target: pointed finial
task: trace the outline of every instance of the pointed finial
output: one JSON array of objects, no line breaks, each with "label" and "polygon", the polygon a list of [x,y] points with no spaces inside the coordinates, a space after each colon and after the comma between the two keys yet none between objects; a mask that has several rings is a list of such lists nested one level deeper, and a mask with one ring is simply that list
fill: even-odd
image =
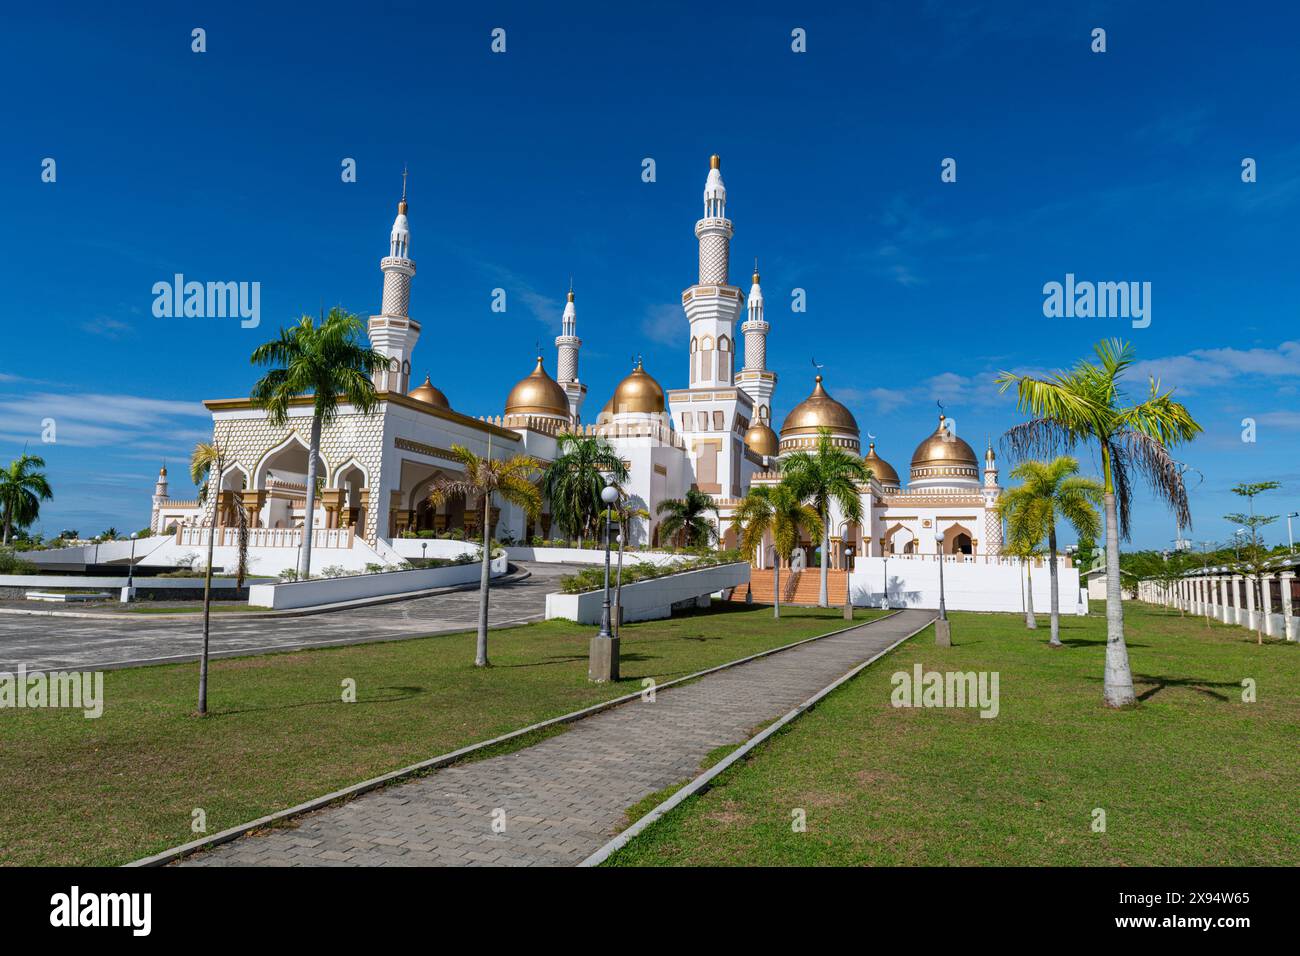
[{"label": "pointed finial", "polygon": [[404,168],[402,173],[403,183],[402,195],[398,208],[399,214],[404,215],[407,213],[407,178],[408,172],[404,163]]},{"label": "pointed finial", "polygon": [[754,264],[753,281],[754,284],[759,284],[760,280],[760,277],[758,265],[758,260],[757,255],[754,260]]},{"label": "pointed finial", "polygon": [[710,159],[710,163],[711,169],[720,169],[720,155],[716,154],[713,154]]}]

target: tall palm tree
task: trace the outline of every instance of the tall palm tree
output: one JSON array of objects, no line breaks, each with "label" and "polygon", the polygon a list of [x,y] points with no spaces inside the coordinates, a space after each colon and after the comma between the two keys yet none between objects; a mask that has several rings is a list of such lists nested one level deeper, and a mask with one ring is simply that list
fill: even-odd
[{"label": "tall palm tree", "polygon": [[361,343],[363,325],[358,317],[334,306],[318,325],[309,315],[303,315],[296,326],[280,329],[279,338],[258,347],[251,355],[252,364],[270,368],[254,386],[251,395],[254,403],[267,411],[269,420],[277,429],[288,424],[290,406],[298,396],[312,395],[313,405],[306,480],[306,509],[298,574],[303,579],[309,576],[313,519],[317,490],[317,466],[323,427],[331,423],[338,414],[340,404],[346,402],[363,414],[371,412],[379,401],[371,377],[388,363],[385,355]]},{"label": "tall palm tree", "polygon": [[615,483],[626,481],[628,474],[627,467],[611,444],[605,438],[566,432],[557,437],[557,457],[546,467],[543,477],[542,490],[551,507],[551,517],[579,540],[579,548],[603,507],[600,495],[608,475]]},{"label": "tall palm tree", "polygon": [[1043,509],[1038,501],[1024,497],[1004,494],[999,500],[997,507],[998,515],[1007,522],[1007,538],[1002,547],[1002,552],[1019,559],[1025,571],[1025,586],[1024,597],[1025,621],[1027,629],[1037,629],[1037,624],[1034,609],[1032,589],[1032,562],[1042,552],[1041,545],[1046,530]]},{"label": "tall palm tree", "polygon": [[530,519],[535,519],[541,509],[542,495],[534,479],[541,465],[534,457],[520,454],[507,459],[482,458],[461,445],[452,445],[451,454],[464,468],[463,476],[458,478],[439,476],[432,485],[429,501],[436,508],[449,498],[464,496],[467,500],[474,496],[480,496],[483,510],[482,523],[483,531],[478,629],[475,665],[481,667],[488,666],[487,641],[492,532],[492,502],[494,495],[524,510]]},{"label": "tall palm tree", "polygon": [[1001,500],[1014,510],[1033,507],[1038,510],[1046,532],[1051,583],[1051,646],[1062,647],[1059,636],[1059,592],[1056,523],[1058,516],[1070,524],[1081,539],[1094,538],[1100,531],[1100,520],[1097,509],[1102,505],[1103,488],[1099,482],[1079,475],[1079,462],[1071,456],[1059,456],[1048,462],[1032,460],[1024,461],[1012,470],[1011,476],[1022,481],[1021,485],[1004,493]]},{"label": "tall palm tree", "polygon": [[765,536],[771,534],[775,551],[774,570],[774,617],[780,618],[780,562],[789,560],[805,531],[812,539],[822,537],[823,523],[815,508],[803,502],[785,481],[778,484],[754,486],[739,503],[732,518],[732,527],[740,530],[742,551],[751,555],[762,546]]},{"label": "tall palm tree", "polygon": [[201,504],[205,502],[208,492],[209,479],[213,466],[217,463],[219,452],[217,445],[211,442],[200,442],[195,445],[191,455],[190,464],[190,475],[192,482],[198,487],[198,500]]},{"label": "tall palm tree", "polygon": [[3,515],[3,534],[0,543],[8,545],[14,527],[26,527],[39,517],[40,502],[52,499],[52,493],[48,480],[42,472],[34,470],[46,467],[41,457],[24,454],[12,461],[7,468],[0,469],[0,511]]},{"label": "tall palm tree", "polygon": [[1124,633],[1120,583],[1119,540],[1128,538],[1131,503],[1131,470],[1144,477],[1156,496],[1169,504],[1180,527],[1192,525],[1181,468],[1169,453],[1169,447],[1192,439],[1203,430],[1181,403],[1173,401],[1172,390],[1161,392],[1159,381],[1151,377],[1146,400],[1130,404],[1119,382],[1134,360],[1131,345],[1113,338],[1095,345],[1096,361],[1080,360],[1072,369],[1053,373],[1044,378],[1002,371],[996,380],[1003,391],[1016,386],[1018,408],[1034,418],[1009,430],[1003,437],[1015,457],[1047,456],[1096,442],[1102,461],[1105,517],[1107,577],[1107,647],[1103,694],[1108,705],[1118,707],[1136,702]]},{"label": "tall palm tree", "polygon": [[716,542],[718,538],[716,526],[707,516],[711,514],[717,517],[718,509],[711,496],[695,488],[690,488],[682,499],[668,499],[659,503],[655,511],[662,519],[659,525],[661,536],[670,537],[680,534],[686,547],[702,547]]},{"label": "tall palm tree", "polygon": [[818,429],[817,444],[813,452],[800,451],[789,454],[782,467],[786,481],[798,498],[812,504],[822,522],[819,601],[819,607],[828,607],[828,582],[830,511],[833,502],[838,505],[845,521],[860,522],[862,514],[859,486],[868,482],[873,474],[862,458],[834,445],[829,428]]}]

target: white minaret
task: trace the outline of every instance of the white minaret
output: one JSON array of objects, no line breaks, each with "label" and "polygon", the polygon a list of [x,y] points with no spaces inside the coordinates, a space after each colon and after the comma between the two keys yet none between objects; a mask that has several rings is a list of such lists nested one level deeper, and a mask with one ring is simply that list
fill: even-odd
[{"label": "white minaret", "polygon": [[587,390],[586,385],[580,382],[578,376],[579,351],[582,343],[576,332],[576,318],[575,295],[571,285],[562,317],[562,332],[554,341],[558,351],[557,361],[558,381],[568,397],[572,422],[576,425],[580,420],[580,413]]},{"label": "white minaret", "polygon": [[420,335],[420,325],[409,317],[410,283],[416,271],[416,264],[410,257],[410,234],[407,216],[406,175],[403,171],[403,192],[390,236],[390,253],[380,261],[384,282],[381,314],[369,317],[368,333],[373,348],[389,358],[388,367],[374,374],[374,382],[377,390],[408,392],[411,369],[411,355]]},{"label": "white minaret", "polygon": [[766,369],[766,338],[771,325],[764,319],[764,302],[756,260],[753,281],[747,302],[748,317],[741,327],[744,338],[744,367],[736,376],[736,382],[753,400],[755,419],[770,426],[771,402],[777,379],[776,375]]},{"label": "white minaret", "polygon": [[1001,494],[998,478],[998,470],[993,449],[990,440],[987,447],[983,472],[983,486],[981,490],[985,508],[983,552],[990,556],[1000,555],[1003,533],[1002,520],[995,508]]},{"label": "white minaret", "polygon": [[683,292],[683,306],[690,324],[690,388],[729,386],[734,384],[734,365],[736,345],[734,328],[743,300],[741,290],[728,284],[730,241],[734,233],[732,222],[726,218],[726,189],[720,171],[720,156],[713,155],[704,193],[704,217],[697,222],[695,232],[699,245],[699,282]]},{"label": "white minaret", "polygon": [[169,498],[168,489],[167,471],[165,465],[160,468],[152,500],[151,527],[156,534],[160,534],[164,530],[160,525],[160,513]]}]

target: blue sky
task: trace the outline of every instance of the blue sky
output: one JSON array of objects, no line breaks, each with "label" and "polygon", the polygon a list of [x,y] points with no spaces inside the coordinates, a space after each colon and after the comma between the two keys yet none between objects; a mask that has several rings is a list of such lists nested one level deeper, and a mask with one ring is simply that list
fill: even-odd
[{"label": "blue sky", "polygon": [[[365,317],[378,309],[386,243],[405,163],[410,169],[414,315],[425,328],[414,361],[467,414],[496,413],[541,340],[550,366],[569,274],[575,276],[589,405],[599,409],[638,351],[664,386],[684,385],[688,366],[679,293],[696,278],[695,237],[709,153],[721,153],[735,235],[732,281],[747,286],[750,261],[761,258],[778,420],[811,389],[812,358],[825,365],[826,383],[901,473],[943,404],[975,447],[1022,419],[991,383],[998,370],[1068,366],[1105,335],[1131,338],[1142,361],[1130,384],[1140,392],[1149,371],[1176,387],[1206,431],[1177,455],[1205,475],[1193,490],[1194,540],[1227,540],[1234,482],[1276,478],[1285,488],[1260,504],[1268,514],[1300,509],[1296,220],[1300,218],[1300,86],[1293,39],[1300,17],[1283,4],[1167,3],[884,3],[811,14],[803,3],[640,6],[377,4],[319,5],[315,15],[234,4],[32,5],[6,14],[0,56],[9,95],[0,173],[6,348],[0,355],[0,460],[30,448],[46,457],[57,497],[42,510],[44,531],[143,527],[159,461],[172,462],[173,495],[192,495],[182,462],[208,430],[200,399],[246,395],[255,376],[247,355],[282,323],[336,302]],[[192,279],[261,282],[262,326],[245,330],[233,319],[154,318],[152,285],[179,272]],[[1042,285],[1070,273],[1082,280],[1151,282],[1151,325],[1141,330],[1122,319],[1044,318]],[[1175,532],[1168,512],[1140,496],[1134,543],[1165,547]],[[1107,53],[1090,52],[1092,28],[1107,29]],[[1258,183],[1241,182],[1242,158],[1257,159]],[[207,53],[191,53],[192,28],[207,30]],[[957,182],[939,181],[944,157],[957,159]],[[358,182],[341,182],[343,158],[357,159]],[[794,287],[807,290],[807,312],[788,309]],[[490,311],[493,288],[507,289],[507,312]],[[793,28],[807,30],[807,53],[791,52]],[[506,29],[506,53],[489,50],[494,27]],[[57,182],[41,182],[43,158],[57,160]],[[42,419],[57,422],[57,442],[41,443]],[[641,182],[643,158],[655,158],[657,182]],[[1240,440],[1245,417],[1256,420],[1257,441]]]}]

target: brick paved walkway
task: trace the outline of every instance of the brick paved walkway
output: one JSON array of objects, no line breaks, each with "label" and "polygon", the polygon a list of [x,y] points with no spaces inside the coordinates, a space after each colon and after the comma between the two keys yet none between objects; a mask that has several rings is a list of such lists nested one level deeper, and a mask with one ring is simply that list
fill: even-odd
[{"label": "brick paved walkway", "polygon": [[[888,619],[714,674],[691,684],[662,691],[654,703],[636,701],[576,722],[567,732],[511,754],[440,770],[427,777],[373,791],[348,803],[299,818],[299,825],[243,838],[183,860],[179,865],[346,865],[575,865],[624,827],[624,810],[653,792],[697,776],[702,758],[718,746],[744,742],[757,726],[782,715],[843,674],[933,618],[932,611],[904,611]],[[504,811],[505,832],[494,832],[494,810],[497,821]]]}]

